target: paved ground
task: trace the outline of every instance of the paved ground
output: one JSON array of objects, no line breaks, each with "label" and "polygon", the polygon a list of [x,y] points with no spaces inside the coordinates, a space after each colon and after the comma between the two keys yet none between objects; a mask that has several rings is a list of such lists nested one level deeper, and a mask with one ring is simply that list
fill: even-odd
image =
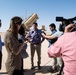
[{"label": "paved ground", "polygon": [[[48,57],[47,52],[48,43],[47,40],[45,40],[42,45],[41,54],[42,54],[41,57],[41,63],[42,69],[40,70],[36,69],[38,68],[36,67],[35,70],[30,70],[31,65],[30,56],[30,46],[28,43],[27,53],[28,51],[29,57],[25,59],[24,60],[24,68],[25,70],[24,75],[57,75],[53,73],[49,73],[47,70],[50,66],[51,65],[52,65],[53,60]],[[0,75],[8,75],[6,71],[5,64],[7,57],[7,53],[5,47],[3,47],[3,52],[2,50],[3,54],[2,65],[2,69],[0,71]],[[35,66],[38,66],[37,65],[37,56],[35,52],[34,63],[35,61]],[[0,33],[2,36],[3,39],[4,34]]]}]

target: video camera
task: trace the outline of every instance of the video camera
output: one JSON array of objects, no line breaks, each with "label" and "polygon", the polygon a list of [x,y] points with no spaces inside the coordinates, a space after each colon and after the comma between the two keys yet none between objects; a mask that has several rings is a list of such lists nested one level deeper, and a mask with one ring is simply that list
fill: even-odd
[{"label": "video camera", "polygon": [[[75,20],[76,22],[76,17],[71,18],[67,19],[62,17],[56,17],[56,21],[61,21],[62,23],[61,25],[60,23],[59,30],[59,31],[63,31],[64,32],[65,27],[70,24],[75,24],[75,27],[76,25]],[[75,31],[76,29],[76,26],[75,28],[73,31]]]}]

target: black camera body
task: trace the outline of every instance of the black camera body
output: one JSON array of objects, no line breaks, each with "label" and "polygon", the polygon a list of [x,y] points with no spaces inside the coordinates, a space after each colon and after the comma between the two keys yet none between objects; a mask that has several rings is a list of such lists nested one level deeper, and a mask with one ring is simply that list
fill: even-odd
[{"label": "black camera body", "polygon": [[[75,24],[75,27],[76,25],[76,23],[73,21],[76,21],[76,17],[71,18],[67,19],[62,17],[56,17],[56,21],[59,21],[63,23],[61,25],[60,23],[59,30],[59,31],[63,31],[64,32],[65,27],[70,24]],[[75,28],[73,31],[75,31],[76,29],[76,26]]]}]

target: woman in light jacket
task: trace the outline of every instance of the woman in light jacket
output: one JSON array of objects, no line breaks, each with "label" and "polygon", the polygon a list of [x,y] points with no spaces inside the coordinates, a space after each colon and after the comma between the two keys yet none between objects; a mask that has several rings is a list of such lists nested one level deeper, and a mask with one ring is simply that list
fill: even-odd
[{"label": "woman in light jacket", "polygon": [[5,35],[4,41],[5,45],[8,55],[8,57],[6,63],[6,69],[8,73],[8,75],[23,75],[23,72],[21,70],[21,63],[22,65],[21,61],[21,57],[20,53],[22,49],[26,43],[26,41],[21,44],[19,43],[18,38],[18,34],[20,27],[21,29],[22,19],[20,17],[16,16],[12,18],[10,22],[10,27],[7,31]]}]

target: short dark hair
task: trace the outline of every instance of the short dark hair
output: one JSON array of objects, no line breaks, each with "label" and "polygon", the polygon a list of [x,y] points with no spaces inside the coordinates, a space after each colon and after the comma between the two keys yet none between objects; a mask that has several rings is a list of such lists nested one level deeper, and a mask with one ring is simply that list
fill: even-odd
[{"label": "short dark hair", "polygon": [[37,27],[38,25],[38,23],[34,22],[33,25],[34,23]]},{"label": "short dark hair", "polygon": [[55,30],[56,26],[54,23],[53,23],[52,23],[48,26],[54,27]]}]

